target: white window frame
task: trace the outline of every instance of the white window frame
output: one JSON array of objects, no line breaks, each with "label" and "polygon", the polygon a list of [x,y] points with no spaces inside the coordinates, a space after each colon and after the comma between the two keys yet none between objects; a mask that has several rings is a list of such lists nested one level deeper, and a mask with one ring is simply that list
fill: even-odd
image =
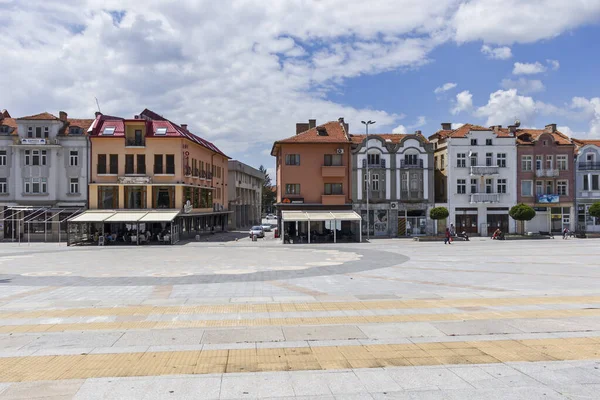
[{"label": "white window frame", "polygon": [[70,193],[73,194],[79,194],[79,178],[71,178],[69,179]]},{"label": "white window frame", "polygon": [[486,152],[485,165],[486,166],[493,166],[493,153],[489,152],[487,154]]},{"label": "white window frame", "polygon": [[371,177],[371,183],[372,191],[379,191],[379,186],[380,188],[379,181],[379,174],[372,174]]},{"label": "white window frame", "polygon": [[466,179],[457,179],[457,194],[466,194]]},{"label": "white window frame", "polygon": [[103,128],[102,135],[111,136],[113,136],[116,129],[116,127],[114,126],[107,126]]},{"label": "white window frame", "polygon": [[[300,184],[285,184],[285,194],[288,195],[296,195],[300,194],[300,189],[301,191]],[[293,190],[289,190],[287,189],[292,189],[293,187]],[[297,187],[297,191],[296,189]]]},{"label": "white window frame", "polygon": [[471,178],[470,184],[470,188],[471,194],[475,194],[478,193],[478,179],[476,178]]},{"label": "white window frame", "polygon": [[0,194],[8,194],[8,183],[7,178],[0,178]]},{"label": "white window frame", "polygon": [[[533,180],[521,180],[521,196],[524,197],[533,197],[534,189],[534,187]],[[529,184],[529,190],[527,194],[523,189],[524,189],[524,183],[525,183],[528,182]]]},{"label": "white window frame", "polygon": [[568,181],[566,180],[558,180],[556,183],[556,193],[560,196],[568,196]]},{"label": "white window frame", "polygon": [[[47,178],[24,178],[24,189],[25,193],[30,194],[47,194]],[[34,191],[34,185],[38,185],[38,191]]]},{"label": "white window frame", "polygon": [[535,160],[535,167],[536,171],[539,170],[543,170],[544,163],[543,156],[539,155],[536,155]]},{"label": "white window frame", "polygon": [[533,169],[533,157],[530,155],[523,155],[521,159],[521,165],[522,171],[532,171]]},{"label": "white window frame", "polygon": [[506,164],[507,154],[505,153],[497,153],[496,157],[497,165],[497,166],[502,168],[506,168]]},{"label": "white window frame", "polygon": [[460,168],[465,168],[466,166],[466,153],[457,153],[457,167]]},{"label": "white window frame", "polygon": [[477,139],[475,138],[471,138],[470,141],[470,145],[473,146],[477,146]]},{"label": "white window frame", "polygon": [[501,178],[497,179],[497,193],[502,194],[506,194],[507,192],[507,179],[505,178]]},{"label": "white window frame", "polygon": [[543,195],[544,193],[544,181],[540,180],[537,180],[535,184],[535,190],[536,196]]},{"label": "white window frame", "polygon": [[69,155],[69,165],[72,166],[78,166],[78,159],[79,154],[78,150],[70,150]]},{"label": "white window frame", "polygon": [[557,155],[556,158],[556,166],[559,171],[568,171],[568,156],[566,155]]},{"label": "white window frame", "polygon": [[32,138],[34,137],[34,133],[33,128],[32,126],[28,126],[27,135],[28,138]]},{"label": "white window frame", "polygon": [[160,127],[156,129],[156,131],[155,135],[160,136],[165,136],[167,132],[167,128],[165,127]]},{"label": "white window frame", "polygon": [[546,170],[553,170],[554,168],[554,157],[551,155],[547,155],[545,159],[545,162]]},{"label": "white window frame", "polygon": [[493,194],[494,192],[493,193],[494,180],[491,178],[486,178],[484,183],[485,185],[485,193],[488,194]]},{"label": "white window frame", "polygon": [[7,164],[7,151],[5,150],[0,150],[0,166],[6,166]]},{"label": "white window frame", "polygon": [[586,161],[589,162],[595,162],[595,154],[591,152],[588,152],[586,155]]},{"label": "white window frame", "polygon": [[470,157],[469,156],[470,160],[470,167],[477,166],[478,162],[478,153],[474,152],[473,151]]}]

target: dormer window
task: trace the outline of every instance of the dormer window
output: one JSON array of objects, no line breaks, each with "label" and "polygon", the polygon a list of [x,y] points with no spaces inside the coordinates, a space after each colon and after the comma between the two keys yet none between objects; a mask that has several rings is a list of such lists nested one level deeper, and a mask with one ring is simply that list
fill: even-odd
[{"label": "dormer window", "polygon": [[81,127],[70,127],[69,130],[69,134],[72,135],[80,135],[84,132],[83,131]]},{"label": "dormer window", "polygon": [[323,127],[319,127],[321,128],[317,128],[317,132],[318,136],[328,136],[328,134],[325,128]]},{"label": "dormer window", "polygon": [[161,127],[156,129],[156,133],[154,134],[159,135],[166,135],[167,129],[166,127]]},{"label": "dormer window", "polygon": [[8,133],[9,131],[9,126],[3,125],[1,126],[0,127],[0,133]]},{"label": "dormer window", "polygon": [[102,134],[105,135],[114,135],[115,127],[105,127]]}]

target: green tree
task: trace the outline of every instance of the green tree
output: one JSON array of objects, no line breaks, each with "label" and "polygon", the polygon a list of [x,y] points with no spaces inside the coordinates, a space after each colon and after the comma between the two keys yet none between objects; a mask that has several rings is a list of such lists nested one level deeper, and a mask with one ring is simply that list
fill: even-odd
[{"label": "green tree", "polygon": [[436,221],[435,228],[435,233],[437,236],[438,230],[437,221],[442,220],[448,218],[449,214],[448,208],[444,207],[435,207],[430,210],[430,218]]},{"label": "green tree", "polygon": [[264,180],[262,190],[262,214],[267,213],[274,212],[273,205],[276,200],[276,193],[270,177],[265,167],[262,164],[259,169],[264,175]]},{"label": "green tree", "polygon": [[521,227],[521,234],[524,230],[524,221],[529,221],[533,219],[536,214],[535,210],[531,207],[525,204],[521,203],[512,207],[509,212],[509,216],[520,223]]},{"label": "green tree", "polygon": [[599,218],[600,218],[600,202],[596,202],[590,206],[589,210],[589,214],[594,217]]}]

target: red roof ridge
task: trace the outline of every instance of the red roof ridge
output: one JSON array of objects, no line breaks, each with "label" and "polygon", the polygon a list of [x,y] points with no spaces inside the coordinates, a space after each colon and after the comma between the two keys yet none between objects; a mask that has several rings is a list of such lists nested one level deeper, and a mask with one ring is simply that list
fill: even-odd
[{"label": "red roof ridge", "polygon": [[23,117],[17,118],[17,120],[59,120],[59,118],[47,112],[43,112],[41,113]]}]

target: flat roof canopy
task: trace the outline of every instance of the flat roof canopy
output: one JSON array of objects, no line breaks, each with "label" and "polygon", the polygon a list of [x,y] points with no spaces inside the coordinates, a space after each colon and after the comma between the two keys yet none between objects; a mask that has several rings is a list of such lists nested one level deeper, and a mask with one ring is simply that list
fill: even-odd
[{"label": "flat roof canopy", "polygon": [[349,221],[360,221],[361,219],[360,215],[353,211],[282,211],[282,220],[287,222],[302,221],[326,221],[330,220]]},{"label": "flat roof canopy", "polygon": [[174,220],[178,215],[180,211],[150,211],[140,219],[139,222],[170,222]]},{"label": "flat roof canopy", "polygon": [[80,223],[92,223],[96,222],[117,223],[152,222],[172,222],[179,214],[179,210],[152,211],[118,210],[88,210],[79,215],[68,220],[69,222]]},{"label": "flat roof canopy", "polygon": [[69,219],[69,222],[102,222],[110,217],[116,213],[113,211],[87,211],[73,218]]},{"label": "flat roof canopy", "polygon": [[109,223],[114,222],[120,222],[125,223],[138,222],[141,218],[147,214],[147,212],[124,211],[119,211],[104,221]]}]

